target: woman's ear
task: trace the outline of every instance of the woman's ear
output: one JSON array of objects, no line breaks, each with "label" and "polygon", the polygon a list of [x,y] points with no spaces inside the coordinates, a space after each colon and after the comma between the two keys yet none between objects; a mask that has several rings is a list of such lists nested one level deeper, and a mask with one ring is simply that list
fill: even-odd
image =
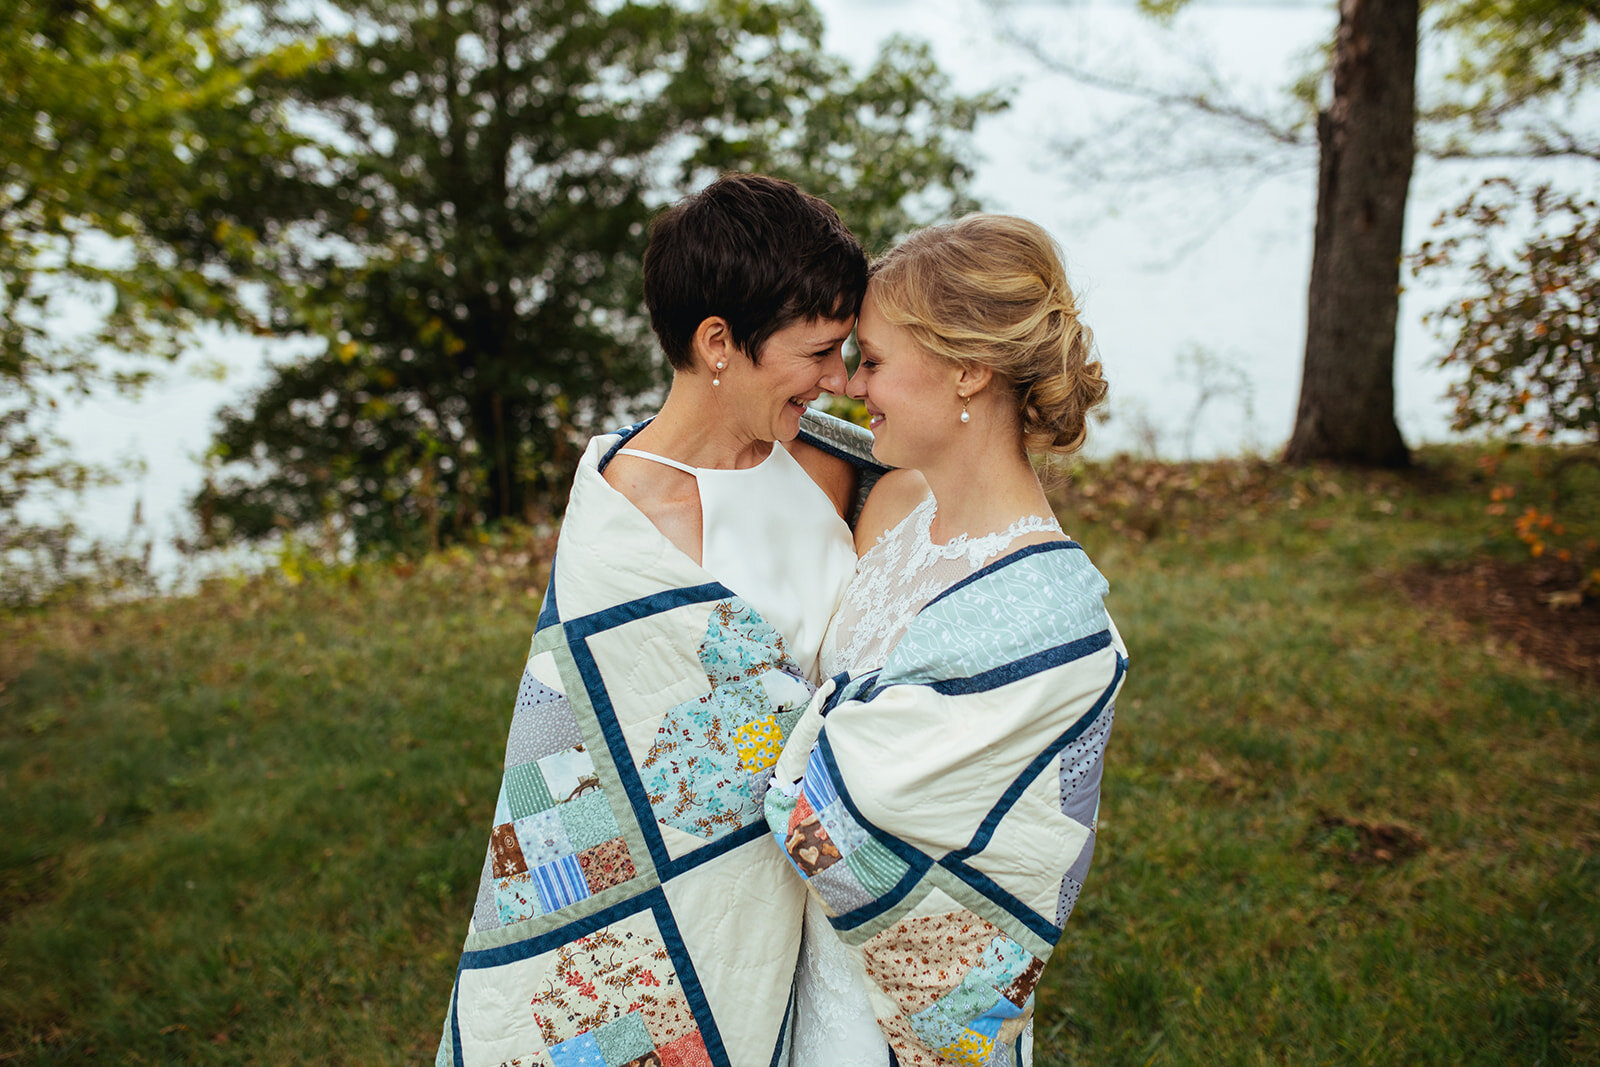
[{"label": "woman's ear", "polygon": [[732,364],[732,356],[736,350],[729,324],[721,316],[709,316],[701,322],[692,337],[691,350],[696,370],[703,370],[714,377]]},{"label": "woman's ear", "polygon": [[990,367],[973,363],[963,363],[957,377],[956,386],[959,395],[968,398],[973,397],[987,387],[992,379],[994,373]]}]

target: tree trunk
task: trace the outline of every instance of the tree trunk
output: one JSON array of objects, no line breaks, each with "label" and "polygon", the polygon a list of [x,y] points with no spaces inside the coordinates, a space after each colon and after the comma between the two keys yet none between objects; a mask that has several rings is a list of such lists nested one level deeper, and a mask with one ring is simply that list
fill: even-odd
[{"label": "tree trunk", "polygon": [[1411,461],[1394,416],[1394,355],[1405,206],[1414,156],[1415,78],[1418,32],[1418,0],[1340,0],[1340,20],[1335,48],[1332,104],[1319,118],[1319,182],[1302,383],[1295,426],[1284,457],[1290,464],[1324,460],[1357,465],[1402,467]]}]

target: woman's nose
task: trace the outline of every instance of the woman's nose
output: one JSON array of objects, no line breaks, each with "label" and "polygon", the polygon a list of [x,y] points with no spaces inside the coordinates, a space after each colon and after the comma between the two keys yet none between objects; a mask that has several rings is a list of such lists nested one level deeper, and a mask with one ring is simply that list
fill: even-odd
[{"label": "woman's nose", "polygon": [[866,394],[865,377],[865,369],[864,365],[859,365],[855,373],[849,378],[845,392],[847,396],[859,400],[864,398]]},{"label": "woman's nose", "polygon": [[843,393],[847,382],[848,372],[840,352],[836,351],[826,360],[823,373],[818,383],[821,388],[834,395],[839,395]]}]

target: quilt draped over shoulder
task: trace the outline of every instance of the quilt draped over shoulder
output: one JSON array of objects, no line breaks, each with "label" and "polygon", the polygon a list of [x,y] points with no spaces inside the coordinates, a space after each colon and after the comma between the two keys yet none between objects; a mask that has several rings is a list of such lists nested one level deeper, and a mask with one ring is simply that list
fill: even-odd
[{"label": "quilt draped over shoulder", "polygon": [[1018,549],[958,583],[922,607],[879,671],[824,682],[780,758],[764,807],[771,831],[865,973],[875,1015],[900,1064],[1020,1067],[1038,981],[1082,886],[1092,856],[1104,751],[1127,664],[1126,650],[1102,602],[1108,586],[1075,542],[1052,542]]},{"label": "quilt draped over shoulder", "polygon": [[[778,635],[754,610],[676,548],[600,475],[603,462],[631,433],[591,440],[576,476],[509,732],[504,773],[468,936],[461,955],[436,1063],[443,1065],[760,1067],[786,1058],[786,1020],[801,932],[804,890],[767,834],[761,804],[773,764],[813,692]],[[807,438],[842,454],[853,429],[807,416]]]}]

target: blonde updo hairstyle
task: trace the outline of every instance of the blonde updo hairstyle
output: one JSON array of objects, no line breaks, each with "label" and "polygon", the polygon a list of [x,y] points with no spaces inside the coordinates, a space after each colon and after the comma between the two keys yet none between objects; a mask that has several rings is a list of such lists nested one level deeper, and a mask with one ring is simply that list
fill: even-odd
[{"label": "blonde updo hairstyle", "polygon": [[1088,412],[1105,398],[1107,387],[1099,361],[1092,361],[1093,333],[1080,321],[1076,298],[1068,284],[1057,245],[1040,226],[1015,216],[975,214],[914,233],[871,265],[869,289],[885,319],[907,330],[928,353],[960,363],[986,366],[1015,391],[1025,447],[1031,452],[1072,453],[1084,445]]}]

